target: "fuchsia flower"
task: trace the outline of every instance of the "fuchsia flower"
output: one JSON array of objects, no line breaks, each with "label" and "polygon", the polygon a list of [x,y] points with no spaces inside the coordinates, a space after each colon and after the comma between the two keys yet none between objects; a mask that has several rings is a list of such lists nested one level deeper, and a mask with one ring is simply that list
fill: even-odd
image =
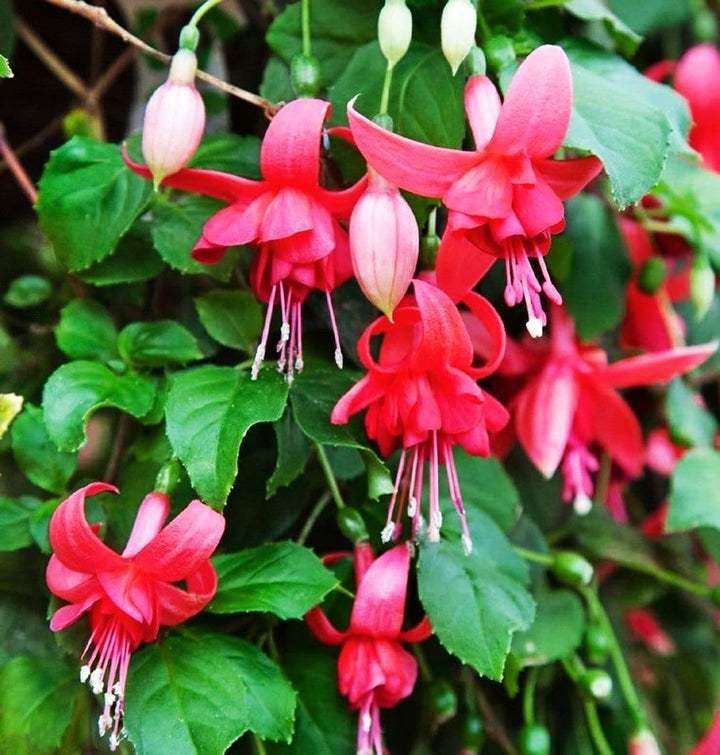
[{"label": "fuchsia flower", "polygon": [[419,230],[411,209],[396,187],[389,183],[370,167],[368,173],[368,189],[358,201],[351,216],[349,229],[350,249],[355,276],[366,297],[391,320],[395,308],[405,294],[415,271],[419,252]]},{"label": "fuchsia flower", "polygon": [[167,176],[176,172],[188,162],[198,148],[205,126],[205,111],[202,99],[194,85],[197,63],[196,55],[189,50],[181,49],[173,56],[168,80],[155,91],[148,102],[144,119],[142,139],[142,150],[143,156],[152,174],[155,187]]},{"label": "fuchsia flower", "polygon": [[[517,70],[503,104],[492,82],[485,76],[471,76],[465,89],[465,107],[477,149],[470,152],[421,144],[381,128],[348,106],[348,116],[355,142],[370,166],[392,183],[423,196],[442,198],[450,213],[437,258],[437,283],[457,301],[476,284],[497,257],[504,258],[507,277],[505,298],[509,306],[525,301],[528,313],[528,328],[532,335],[540,335],[546,319],[539,298],[541,287],[552,301],[560,303],[560,296],[551,282],[542,256],[549,250],[551,235],[564,229],[563,201],[577,193],[602,169],[596,157],[560,161],[548,159],[560,148],[568,126],[572,104],[572,83],[568,59],[560,47],[545,45],[532,52]],[[542,288],[530,264],[529,257],[537,257],[543,277]]]},{"label": "fuchsia flower", "polygon": [[[76,491],[57,508],[50,521],[49,536],[54,553],[47,567],[46,580],[51,592],[69,603],[56,611],[50,622],[51,631],[59,631],[74,623],[84,613],[89,612],[91,634],[82,657],[91,654],[81,669],[81,682],[89,681],[94,694],[104,693],[104,708],[98,722],[101,737],[111,729],[110,746],[115,750],[122,735],[120,728],[124,703],[124,692],[131,655],[141,643],[156,640],[160,626],[171,626],[183,622],[203,609],[216,593],[217,577],[209,559],[224,531],[224,517],[198,500],[193,500],[166,528],[161,528],[169,513],[168,495],[155,491],[146,496],[139,509],[126,548],[119,554],[107,547],[97,536],[100,525],[88,525],[84,511],[85,498],[106,491],[118,492],[116,488],[104,483],[93,483]],[[175,585],[185,581],[186,590]]]},{"label": "fuchsia flower", "polygon": [[536,467],[549,479],[561,464],[565,483],[563,495],[565,500],[573,500],[579,512],[587,511],[593,491],[592,473],[598,469],[598,461],[590,447],[597,443],[629,476],[638,476],[644,461],[643,439],[639,423],[631,409],[615,389],[666,382],[698,365],[716,351],[717,343],[674,349],[623,359],[608,365],[606,353],[597,346],[581,344],[575,337],[574,324],[563,308],[555,306],[552,311],[552,329],[543,349],[535,344],[527,351],[524,365],[517,358],[514,367],[530,374],[525,385],[512,401],[511,408],[517,438]]},{"label": "fuchsia flower", "polygon": [[[319,640],[329,645],[342,645],[338,663],[338,686],[341,693],[348,698],[351,710],[359,710],[357,753],[383,755],[382,735],[378,709],[392,707],[412,693],[417,675],[416,658],[402,647],[402,642],[421,642],[433,633],[427,616],[414,628],[402,631],[410,561],[410,550],[407,544],[398,545],[374,560],[372,547],[367,543],[358,543],[353,553],[357,589],[348,630],[341,632],[334,628],[324,612],[318,606],[305,615],[307,625]],[[334,554],[324,558],[326,564],[350,554]]]},{"label": "fuchsia flower", "polygon": [[[395,310],[394,323],[381,316],[363,332],[358,345],[359,357],[369,373],[337,402],[330,419],[335,424],[346,423],[350,416],[367,408],[365,426],[369,438],[376,440],[383,455],[388,457],[398,446],[402,448],[395,487],[381,539],[386,542],[397,537],[401,529],[400,518],[408,497],[408,515],[413,519],[413,534],[417,534],[422,524],[421,505],[425,461],[429,461],[430,475],[428,538],[437,542],[442,519],[439,504],[439,464],[446,464],[448,485],[452,501],[462,520],[463,541],[467,552],[472,548],[452,453],[453,445],[459,445],[472,455],[489,455],[488,430],[499,430],[508,420],[507,412],[498,402],[479,388],[476,381],[494,370],[502,357],[505,341],[502,323],[492,306],[478,294],[469,294],[464,301],[491,334],[494,348],[485,367],[473,367],[473,353],[471,341],[457,308],[444,292],[427,282],[414,280],[414,296],[407,296]],[[383,335],[377,362],[371,355],[370,338]],[[393,524],[393,516],[398,498],[397,519]]]},{"label": "fuchsia flower", "polygon": [[[228,246],[250,244],[257,250],[250,269],[250,282],[256,296],[269,304],[261,339],[251,373],[256,377],[265,354],[271,317],[275,303],[279,303],[282,321],[278,367],[282,370],[287,366],[289,380],[303,365],[301,306],[310,291],[316,289],[326,293],[336,344],[335,360],[342,367],[342,355],[329,292],[352,275],[347,233],[338,222],[348,220],[355,203],[366,187],[365,177],[346,191],[331,191],[319,186],[320,146],[324,122],[331,112],[329,103],[315,99],[303,98],[288,103],[273,117],[262,143],[260,164],[263,180],[256,181],[211,170],[183,169],[165,179],[163,185],[216,197],[229,204],[207,221],[192,254],[199,261],[210,264],[219,261]],[[133,162],[125,154],[126,163],[137,173],[149,178],[148,169]]]},{"label": "fuchsia flower", "polygon": [[710,726],[702,739],[691,751],[688,755],[716,755],[720,750],[720,711],[716,711]]},{"label": "fuchsia flower", "polygon": [[624,619],[627,626],[634,635],[650,649],[659,655],[668,656],[675,654],[676,650],[675,642],[661,626],[654,615],[650,610],[642,608],[635,608],[625,612]]}]

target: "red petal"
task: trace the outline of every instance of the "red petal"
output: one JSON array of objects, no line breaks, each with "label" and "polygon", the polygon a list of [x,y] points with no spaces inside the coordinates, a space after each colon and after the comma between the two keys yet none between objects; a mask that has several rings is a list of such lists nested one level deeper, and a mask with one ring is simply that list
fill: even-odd
[{"label": "red petal", "polygon": [[533,186],[522,186],[518,185],[513,187],[513,209],[523,228],[524,236],[533,237],[563,222],[564,218],[564,206],[553,191],[540,177]]},{"label": "red petal", "polygon": [[51,631],[59,631],[69,626],[87,611],[91,608],[94,603],[101,598],[101,593],[93,593],[80,603],[75,603],[61,607],[54,614],[49,625]]},{"label": "red petal", "polygon": [[589,182],[599,174],[603,167],[599,159],[593,156],[571,160],[537,159],[532,161],[537,174],[542,177],[561,200],[565,200],[573,196],[583,189]]},{"label": "red petal", "polygon": [[432,635],[433,631],[429,618],[425,615],[418,625],[410,629],[402,631],[399,636],[399,639],[404,642],[421,642],[428,638]]},{"label": "red petal", "polygon": [[111,571],[103,571],[98,574],[98,580],[105,594],[118,610],[129,616],[140,624],[152,624],[154,609],[153,595],[150,591],[148,581],[134,569],[130,561],[126,561],[122,569]]},{"label": "red petal", "polygon": [[579,392],[574,368],[568,361],[549,361],[539,375],[530,382],[516,398],[514,412],[516,432],[519,440],[529,457],[545,477],[550,478],[557,468],[565,451],[579,396]]},{"label": "red petal", "polygon": [[85,486],[74,493],[60,504],[52,516],[49,527],[49,536],[51,545],[58,559],[67,567],[73,570],[90,574],[97,574],[101,570],[122,568],[124,561],[121,556],[106,546],[91,529],[85,517],[84,508],[85,497],[108,491],[119,492],[114,486],[98,482]]},{"label": "red petal", "polygon": [[[484,345],[483,356],[486,360],[486,364],[480,368],[471,368],[466,371],[476,380],[486,376],[495,371],[503,360],[506,346],[506,333],[503,322],[496,310],[488,300],[478,294],[471,292],[462,301],[476,317],[475,322],[482,327],[484,335],[483,341]],[[465,324],[468,321],[463,317]]]},{"label": "red petal", "polygon": [[359,381],[345,394],[339,399],[331,413],[331,424],[344,424],[348,422],[350,417],[366,408],[375,401],[381,398],[386,394],[387,386],[374,375],[370,374],[365,376]]},{"label": "red petal", "polygon": [[436,267],[438,286],[448,293],[453,302],[461,300],[484,275],[495,261],[496,257],[484,252],[468,241],[462,232],[454,233],[447,229],[443,235],[437,258]]},{"label": "red petal", "polygon": [[478,153],[437,147],[414,141],[384,129],[363,116],[353,109],[354,99],[348,103],[348,119],[358,148],[369,164],[388,181],[414,193],[430,197],[442,197],[457,179],[478,163]]},{"label": "red petal", "polygon": [[356,203],[367,187],[367,176],[364,176],[350,187],[341,191],[331,191],[320,187],[316,190],[315,194],[319,202],[334,216],[340,220],[348,220]]},{"label": "red petal", "polygon": [[380,707],[387,708],[393,707],[412,693],[417,677],[417,663],[413,655],[403,648],[399,643],[386,640],[379,640],[374,643],[376,661],[385,674],[385,682],[375,692],[375,700]]},{"label": "red petal", "polygon": [[169,582],[179,581],[198,570],[216,548],[224,530],[225,521],[223,516],[198,500],[193,500],[161,533],[131,560],[136,566],[157,579]]},{"label": "red petal", "polygon": [[490,156],[477,164],[455,181],[445,194],[442,200],[448,209],[464,213],[479,218],[478,224],[489,218],[503,218],[511,211],[513,195],[509,174],[503,160]]},{"label": "red petal", "polygon": [[707,344],[673,349],[667,351],[627,358],[598,369],[595,373],[596,377],[608,385],[619,388],[668,382],[672,379],[696,367],[714,354],[719,343],[715,341]]},{"label": "red petal", "polygon": [[572,79],[568,59],[562,48],[552,45],[543,45],[532,52],[520,66],[512,80],[500,113],[494,135],[488,147],[488,151],[504,154],[523,152],[532,157],[548,157],[556,152],[561,145],[569,124],[572,105]]},{"label": "red petal", "polygon": [[[239,202],[249,202],[268,189],[264,181],[257,181],[217,171],[201,169],[189,169],[185,168],[163,179],[160,185],[190,192],[202,194],[220,199],[228,203]],[[125,144],[122,148],[123,159],[130,169],[147,179],[152,181],[152,175],[147,167],[134,161],[130,158]]]},{"label": "red petal", "polygon": [[672,308],[667,293],[660,291],[654,295],[643,293],[632,281],[628,286],[626,300],[626,312],[621,331],[621,345],[625,348],[635,348],[647,351],[659,352],[671,349],[683,341],[679,317]]},{"label": "red petal", "polygon": [[131,557],[135,555],[146,545],[158,535],[169,513],[170,505],[168,495],[159,491],[153,491],[144,498],[138,510],[130,536],[121,556],[126,557]]},{"label": "red petal", "polygon": [[273,184],[291,186],[307,189],[317,188],[320,166],[320,144],[323,125],[330,112],[330,103],[321,100],[308,98],[302,98],[289,102],[278,111],[271,121],[262,142],[260,159],[261,171],[264,178]]},{"label": "red petal", "polygon": [[476,75],[469,78],[465,88],[464,99],[467,118],[471,128],[477,150],[483,150],[490,140],[494,132],[501,108],[501,102],[500,97],[493,83],[486,76]]},{"label": "red petal", "polygon": [[172,626],[180,623],[195,615],[207,605],[216,593],[217,585],[217,575],[211,563],[206,561],[195,573],[186,579],[187,590],[183,590],[175,586],[162,582],[155,583],[155,591],[158,602],[159,624],[166,626]]},{"label": "red petal", "polygon": [[309,628],[318,640],[326,644],[333,645],[338,645],[344,642],[348,637],[348,632],[340,632],[333,627],[326,615],[319,607],[315,607],[304,616],[304,620]]},{"label": "red petal", "polygon": [[256,242],[259,236],[261,224],[267,207],[273,196],[270,192],[263,194],[248,205],[233,204],[219,211],[209,218],[203,229],[203,238],[214,246],[224,248],[230,246]]},{"label": "red petal", "polygon": [[382,637],[395,638],[401,632],[404,614],[410,559],[410,553],[406,544],[402,544],[386,552],[372,563],[357,588],[356,597],[351,616],[350,632],[354,634],[362,634],[372,637]]}]

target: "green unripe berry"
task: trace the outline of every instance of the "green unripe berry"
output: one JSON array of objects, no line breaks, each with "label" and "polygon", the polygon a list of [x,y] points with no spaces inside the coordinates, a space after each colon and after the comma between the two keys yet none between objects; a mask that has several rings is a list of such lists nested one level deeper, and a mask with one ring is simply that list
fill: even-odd
[{"label": "green unripe berry", "polygon": [[356,509],[347,507],[338,511],[336,520],[339,528],[344,535],[354,543],[367,541],[369,538],[366,526],[362,516]]},{"label": "green unripe berry", "polygon": [[304,97],[312,97],[316,95],[320,87],[320,69],[318,60],[313,56],[309,56],[301,54],[296,54],[291,61],[291,76],[292,86],[299,96]]},{"label": "green unripe berry", "polygon": [[536,723],[534,724],[526,724],[520,732],[519,743],[519,751],[521,755],[549,755],[550,751],[550,734],[546,727]]},{"label": "green unripe berry", "polygon": [[584,645],[587,658],[590,663],[597,665],[601,665],[605,663],[608,657],[610,648],[610,639],[604,628],[597,624],[590,624],[587,629],[584,640]]},{"label": "green unripe berry", "polygon": [[550,568],[553,574],[558,580],[571,587],[583,587],[588,585],[592,579],[594,572],[592,564],[582,556],[573,552],[561,552],[556,555]]},{"label": "green unripe berry", "polygon": [[658,257],[650,257],[643,262],[639,273],[637,283],[639,288],[643,293],[650,294],[655,294],[665,280],[666,272],[666,267],[664,261]]},{"label": "green unripe berry", "polygon": [[578,683],[583,694],[589,699],[595,702],[601,702],[607,700],[612,693],[613,684],[611,678],[608,673],[601,669],[591,669],[584,672],[579,678]]}]

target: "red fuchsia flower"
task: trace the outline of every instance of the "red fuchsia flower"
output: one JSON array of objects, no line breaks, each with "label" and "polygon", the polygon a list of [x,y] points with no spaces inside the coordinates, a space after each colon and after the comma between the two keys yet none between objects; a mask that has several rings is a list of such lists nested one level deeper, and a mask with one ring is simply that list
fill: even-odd
[{"label": "red fuchsia flower", "polygon": [[393,311],[405,294],[415,271],[419,252],[419,230],[411,209],[396,187],[389,183],[371,168],[368,169],[368,189],[356,204],[351,217],[349,229],[350,249],[355,276],[366,297],[391,320]]},{"label": "red fuchsia flower", "polygon": [[163,178],[176,172],[188,162],[198,148],[205,126],[205,111],[202,99],[194,85],[197,63],[195,54],[189,50],[181,49],[173,57],[167,81],[155,91],[148,102],[145,113],[142,138],[142,154],[151,172],[156,190]]},{"label": "red fuchsia flower", "polygon": [[[637,348],[650,351],[662,351],[684,343],[684,323],[672,306],[672,302],[689,296],[689,268],[677,274],[668,277],[668,264],[654,247],[650,234],[637,222],[628,218],[620,218],[620,229],[627,246],[633,268],[633,272],[627,288],[626,303],[626,312],[621,331],[621,344],[627,348]],[[649,289],[643,278],[650,266],[656,266],[663,280]]]},{"label": "red fuchsia flower", "polygon": [[[228,246],[251,244],[256,251],[250,270],[250,282],[256,296],[269,304],[251,375],[256,378],[265,354],[273,308],[279,303],[282,320],[278,366],[281,371],[287,367],[289,380],[303,365],[302,330],[302,304],[312,289],[323,291],[327,299],[336,346],[335,360],[342,367],[342,354],[330,294],[335,287],[352,276],[347,233],[338,221],[348,221],[353,207],[365,188],[365,177],[346,191],[331,191],[319,186],[321,140],[324,122],[331,112],[329,103],[315,99],[303,98],[288,103],[273,117],[262,143],[260,161],[263,180],[257,181],[210,170],[184,169],[165,179],[163,185],[216,197],[229,204],[208,220],[193,251],[193,258],[209,265],[220,260]],[[125,153],[126,162],[136,172],[148,178],[148,169],[131,161]]]},{"label": "red fuchsia flower", "polygon": [[[401,643],[423,641],[433,633],[427,616],[414,628],[402,631],[410,561],[410,547],[406,544],[398,545],[375,560],[372,548],[368,543],[358,543],[353,553],[357,589],[348,630],[337,631],[319,606],[313,609],[304,617],[308,627],[322,643],[342,646],[338,662],[338,686],[341,694],[348,698],[351,710],[359,710],[357,753],[365,755],[384,755],[379,709],[392,707],[412,693],[417,675],[417,662]],[[329,563],[350,554],[335,554],[325,557],[324,562]]]},{"label": "red fuchsia flower", "polygon": [[632,633],[645,645],[659,655],[668,656],[675,654],[676,646],[673,640],[661,626],[652,612],[642,608],[635,608],[625,612],[624,619],[626,624]]},{"label": "red fuchsia flower", "polygon": [[706,168],[720,173],[720,52],[712,44],[700,44],[689,49],[678,62],[672,61],[662,61],[647,69],[646,75],[656,81],[662,81],[674,74],[673,86],[688,102],[693,122],[688,138],[690,145],[701,154]]},{"label": "red fuchsia flower", "polygon": [[698,744],[690,751],[689,755],[717,755],[720,751],[720,711],[716,711],[710,726],[707,732]]},{"label": "red fuchsia flower", "polygon": [[[125,687],[131,655],[141,643],[156,640],[160,626],[173,626],[186,620],[203,609],[216,593],[217,577],[209,559],[224,531],[224,517],[198,500],[193,500],[167,527],[161,528],[169,513],[169,498],[158,490],[146,496],[139,509],[127,544],[121,555],[110,549],[97,536],[100,525],[88,525],[84,511],[85,498],[106,491],[118,492],[116,488],[104,483],[93,483],[78,490],[59,505],[49,523],[49,537],[54,553],[47,567],[46,580],[51,593],[70,603],[56,610],[50,622],[51,631],[61,631],[88,611],[91,633],[82,657],[89,656],[80,673],[81,682],[88,681],[95,695],[104,693],[104,708],[99,720],[100,736],[111,730],[110,745],[114,751],[123,735],[120,728],[123,712]],[[185,590],[175,584],[185,581]]]},{"label": "red fuchsia flower", "polygon": [[[539,471],[549,479],[561,465],[564,479],[563,499],[573,502],[578,513],[588,513],[593,492],[592,473],[598,469],[598,460],[591,448],[596,443],[631,477],[639,475],[645,460],[641,428],[635,414],[615,389],[666,382],[695,367],[713,354],[717,347],[716,343],[674,349],[623,359],[608,365],[606,353],[596,345],[584,345],[576,339],[574,323],[562,307],[554,306],[550,338],[541,343],[532,343],[525,353],[524,363],[515,352],[514,369],[529,377],[524,386],[513,399],[510,405],[516,437]],[[500,372],[509,373],[501,367]]]},{"label": "red fuchsia flower", "polygon": [[[596,157],[565,161],[548,159],[560,148],[568,126],[572,104],[572,83],[568,59],[561,48],[547,44],[532,52],[517,70],[502,104],[496,88],[486,76],[471,76],[465,89],[465,107],[477,149],[471,152],[436,147],[416,142],[388,131],[357,113],[350,102],[347,112],[355,142],[370,166],[392,183],[423,196],[442,198],[450,213],[437,258],[437,282],[456,302],[473,287],[497,257],[505,261],[507,280],[505,299],[510,307],[524,300],[528,313],[528,328],[532,335],[540,335],[546,319],[538,296],[541,288],[552,301],[560,303],[560,296],[549,278],[543,258],[550,246],[551,235],[565,228],[563,201],[580,191],[602,168]],[[542,273],[542,287],[528,260],[536,256]]]},{"label": "red fuchsia flower", "polygon": [[[461,445],[469,454],[489,456],[488,432],[500,429],[508,420],[508,413],[497,401],[479,388],[476,381],[494,370],[502,357],[505,341],[503,325],[490,303],[476,294],[468,294],[464,302],[492,335],[494,350],[485,366],[474,368],[472,344],[456,306],[444,292],[426,281],[414,280],[414,296],[407,296],[396,309],[393,323],[386,317],[377,318],[363,333],[358,344],[359,357],[369,373],[337,402],[330,419],[335,424],[345,424],[351,415],[368,408],[364,423],[368,437],[377,441],[382,454],[387,457],[398,448],[402,448],[395,485],[382,535],[383,542],[398,538],[401,530],[400,518],[406,501],[415,536],[423,525],[421,511],[424,465],[428,460],[430,484],[427,534],[430,541],[438,541],[442,518],[439,503],[439,464],[445,464],[450,496],[461,519],[465,549],[470,552],[471,542],[452,452],[453,445]],[[370,339],[383,335],[377,362],[371,354]],[[397,503],[397,518],[393,521]]]}]

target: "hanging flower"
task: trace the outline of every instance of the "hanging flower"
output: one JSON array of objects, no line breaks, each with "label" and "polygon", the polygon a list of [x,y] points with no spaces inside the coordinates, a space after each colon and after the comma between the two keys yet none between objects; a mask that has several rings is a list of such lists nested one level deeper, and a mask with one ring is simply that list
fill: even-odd
[{"label": "hanging flower", "polygon": [[[439,503],[439,465],[445,464],[450,496],[462,522],[463,542],[467,552],[472,548],[452,453],[453,446],[459,445],[472,455],[489,455],[488,431],[499,430],[509,419],[506,410],[494,399],[479,388],[476,381],[494,370],[502,357],[505,341],[504,327],[492,306],[478,294],[469,294],[464,302],[480,319],[492,335],[494,349],[487,364],[480,368],[473,367],[472,343],[456,306],[444,292],[427,282],[414,280],[414,296],[407,296],[395,310],[393,323],[386,317],[379,318],[364,331],[358,345],[359,357],[369,373],[337,402],[330,419],[335,424],[345,424],[352,415],[367,408],[365,427],[369,438],[376,440],[383,455],[388,456],[398,448],[402,448],[395,486],[382,536],[384,542],[397,538],[401,529],[400,519],[407,498],[408,515],[412,518],[414,536],[422,527],[421,504],[425,461],[429,461],[430,475],[428,539],[437,542],[442,519]],[[377,362],[371,355],[370,338],[383,335]],[[397,504],[397,519],[393,520]]]},{"label": "hanging flower", "polygon": [[142,154],[151,172],[156,190],[163,178],[176,172],[188,162],[198,148],[205,126],[205,111],[202,99],[194,84],[197,62],[194,52],[182,48],[173,57],[168,78],[153,94],[148,102],[145,113],[142,137]]},{"label": "hanging flower", "polygon": [[[206,222],[192,255],[201,262],[211,264],[220,260],[229,246],[251,244],[256,250],[250,270],[250,282],[256,296],[268,305],[262,336],[252,368],[252,377],[256,378],[265,355],[273,308],[278,303],[282,320],[278,369],[287,371],[288,379],[303,366],[302,328],[302,304],[311,290],[318,289],[326,294],[335,341],[335,361],[342,367],[342,355],[330,294],[335,287],[352,276],[347,233],[338,221],[348,221],[353,207],[365,188],[365,177],[346,191],[329,191],[319,186],[320,146],[324,122],[331,112],[329,103],[316,99],[302,98],[287,104],[275,115],[268,128],[261,147],[260,164],[263,180],[257,181],[211,170],[183,169],[165,179],[163,185],[215,197],[229,204]],[[133,162],[125,153],[125,161],[137,173],[149,178],[149,169]]]},{"label": "hanging flower", "polygon": [[616,389],[665,382],[696,367],[716,351],[717,343],[673,349],[624,359],[608,365],[606,353],[597,346],[581,344],[576,338],[574,323],[562,307],[553,306],[550,338],[526,350],[524,363],[517,355],[511,371],[526,376],[526,383],[511,402],[514,430],[526,453],[543,475],[550,478],[560,466],[564,479],[563,499],[573,502],[578,513],[588,513],[593,492],[592,474],[598,469],[598,460],[590,446],[597,443],[629,476],[637,476],[642,468],[645,455],[641,428],[634,413]]},{"label": "hanging flower", "polygon": [[396,187],[388,183],[371,168],[368,171],[368,188],[356,205],[351,216],[349,229],[350,249],[355,277],[367,298],[390,319],[395,308],[407,291],[416,268],[419,251],[419,230],[411,209]]},{"label": "hanging flower", "polygon": [[[456,301],[472,288],[498,256],[505,261],[507,281],[504,298],[510,307],[524,300],[528,313],[528,330],[534,336],[540,335],[546,320],[539,298],[541,288],[552,301],[559,303],[561,297],[550,280],[543,258],[549,249],[551,235],[564,229],[563,201],[580,191],[602,168],[596,157],[562,161],[548,159],[560,148],[568,126],[572,104],[572,83],[568,59],[560,47],[545,45],[531,53],[517,71],[502,105],[497,91],[487,76],[471,76],[465,89],[465,107],[477,149],[471,152],[436,147],[416,142],[387,131],[355,111],[351,101],[347,111],[354,139],[371,167],[392,183],[423,196],[442,198],[450,213],[437,258],[437,283]],[[528,260],[537,257],[543,280],[542,287]]]},{"label": "hanging flower", "polygon": [[[400,643],[424,641],[433,633],[427,616],[414,628],[402,631],[410,561],[410,550],[407,544],[398,545],[375,560],[372,548],[368,543],[358,543],[353,554],[357,589],[348,630],[337,631],[319,606],[305,615],[306,624],[320,641],[332,645],[342,645],[338,663],[338,686],[341,694],[347,697],[352,710],[359,710],[357,752],[366,755],[384,755],[380,722],[380,708],[390,708],[411,694],[417,677],[417,664],[413,656]],[[335,554],[324,558],[326,565],[347,554]]]},{"label": "hanging flower", "polygon": [[[84,511],[85,497],[118,489],[105,483],[93,483],[76,491],[57,508],[50,521],[49,536],[54,553],[47,567],[46,580],[51,593],[70,603],[56,610],[50,622],[51,631],[59,631],[74,623],[82,614],[89,613],[91,635],[82,656],[86,661],[80,672],[81,682],[88,681],[94,694],[104,694],[104,707],[98,723],[101,737],[110,730],[110,748],[115,751],[121,738],[125,687],[131,655],[141,643],[156,640],[160,626],[171,626],[183,622],[203,609],[216,593],[217,577],[209,559],[224,531],[224,517],[198,500],[192,501],[167,527],[161,528],[169,513],[169,499],[164,493],[152,492],[142,502],[125,549],[120,555],[108,547],[96,536],[100,525],[88,525]],[[175,585],[185,581],[185,590]]]},{"label": "hanging flower", "polygon": [[716,711],[713,717],[712,721],[708,730],[703,737],[690,752],[689,755],[716,755],[720,750],[720,711]]}]

